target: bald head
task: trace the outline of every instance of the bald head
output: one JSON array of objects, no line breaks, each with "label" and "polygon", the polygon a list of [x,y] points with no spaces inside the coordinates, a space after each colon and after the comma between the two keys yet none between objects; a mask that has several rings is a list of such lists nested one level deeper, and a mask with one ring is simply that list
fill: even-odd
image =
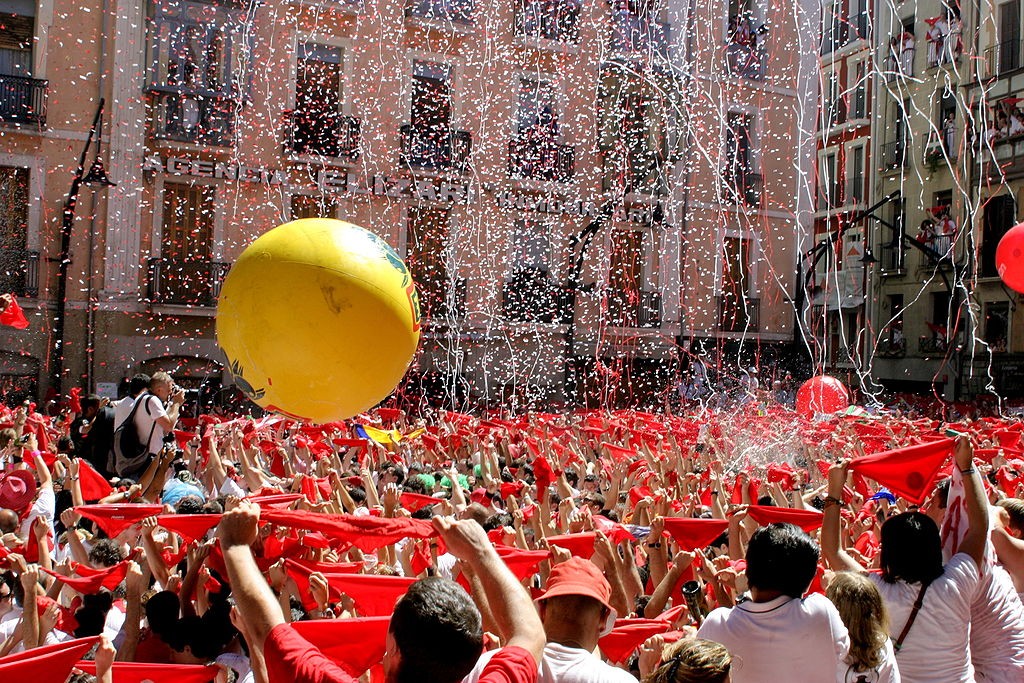
[{"label": "bald head", "polygon": [[18,515],[12,510],[4,508],[0,508],[0,533],[13,533],[17,531],[19,523]]}]

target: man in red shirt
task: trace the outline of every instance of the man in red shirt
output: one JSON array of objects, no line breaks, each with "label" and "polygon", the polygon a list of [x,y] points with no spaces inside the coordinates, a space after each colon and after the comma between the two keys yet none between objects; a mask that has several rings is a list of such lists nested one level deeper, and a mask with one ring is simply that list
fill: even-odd
[{"label": "man in red shirt", "polygon": [[[482,652],[483,637],[480,613],[464,590],[453,582],[438,577],[419,580],[397,604],[391,620],[383,663],[387,683],[457,683],[471,670]],[[241,501],[224,515],[217,530],[237,607],[252,643],[262,643],[269,683],[355,683],[355,678],[324,655],[286,622],[278,602],[257,566],[250,547],[258,537],[259,506]],[[494,550],[481,526],[471,520],[457,521],[444,517],[432,520],[435,528],[453,553],[478,577],[505,646],[491,660],[479,679],[485,683],[532,683],[537,680],[538,664],[545,642],[544,629],[528,594]]]}]

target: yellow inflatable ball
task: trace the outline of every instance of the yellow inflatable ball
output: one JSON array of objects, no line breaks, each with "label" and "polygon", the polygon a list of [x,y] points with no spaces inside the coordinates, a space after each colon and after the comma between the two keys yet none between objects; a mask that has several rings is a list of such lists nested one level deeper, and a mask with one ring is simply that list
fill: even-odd
[{"label": "yellow inflatable ball", "polygon": [[396,387],[416,351],[420,334],[420,317],[416,292],[409,271],[393,249],[375,234],[349,223],[333,219],[313,218],[293,221],[270,230],[245,249],[227,275],[220,294],[216,320],[217,341],[227,357],[237,384],[254,402],[268,410],[315,423],[343,420],[374,406]]}]

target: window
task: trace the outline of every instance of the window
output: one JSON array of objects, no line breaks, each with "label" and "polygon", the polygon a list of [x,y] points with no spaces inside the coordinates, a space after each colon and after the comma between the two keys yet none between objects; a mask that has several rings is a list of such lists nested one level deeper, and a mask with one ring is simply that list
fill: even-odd
[{"label": "window", "polygon": [[870,40],[870,26],[867,0],[849,0],[849,17],[850,33],[849,40]]},{"label": "window", "polygon": [[643,86],[621,94],[621,98],[614,102],[603,102],[603,106],[618,107],[617,113],[619,125],[610,150],[614,153],[605,157],[605,175],[606,189],[617,188],[627,193],[662,194],[666,189],[666,179],[664,175],[664,162],[667,156],[666,119],[664,104],[660,97]]},{"label": "window", "polygon": [[547,80],[532,78],[520,78],[519,83],[517,129],[520,134],[527,133],[554,137],[558,136],[558,122],[556,92],[553,84]]},{"label": "window", "polygon": [[359,141],[358,121],[341,113],[343,98],[343,49],[336,46],[305,42],[298,44],[296,78],[295,109],[292,113],[290,147],[295,153],[320,155],[330,157],[353,157],[357,153]]},{"label": "window", "polygon": [[723,190],[723,200],[729,203],[736,203],[754,206],[760,204],[762,188],[762,176],[754,171],[757,166],[753,133],[754,120],[752,116],[738,112],[730,112],[727,117],[725,133],[725,148],[724,153],[725,165],[722,170]]},{"label": "window", "polygon": [[766,58],[765,43],[768,33],[767,27],[756,18],[754,3],[750,0],[730,0],[730,4],[726,40],[726,64],[729,75],[743,77],[758,80],[763,78]]},{"label": "window", "polygon": [[839,204],[837,169],[837,154],[834,150],[824,154],[820,159],[818,185],[818,210],[833,208]]},{"label": "window", "polygon": [[946,89],[941,96],[937,111],[938,115],[935,126],[936,130],[929,132],[928,143],[926,150],[926,162],[936,165],[945,163],[946,158],[953,159],[957,157],[958,146],[957,141],[957,96],[951,91]]},{"label": "window", "polygon": [[410,124],[402,128],[402,162],[412,166],[436,169],[456,167],[461,170],[468,158],[471,143],[469,132],[452,130],[453,105],[452,86],[453,68],[447,64],[416,59],[413,64]]},{"label": "window", "polygon": [[984,305],[984,340],[991,352],[1006,352],[1008,345],[1010,308],[1008,302],[991,302]]},{"label": "window", "polygon": [[916,51],[915,19],[911,17],[895,25],[889,40],[889,62],[887,66],[887,78],[891,81],[898,77],[913,77],[914,59]]},{"label": "window", "polygon": [[838,70],[831,70],[828,74],[825,80],[824,87],[823,114],[826,126],[832,126],[841,122],[845,117],[845,105]]},{"label": "window", "polygon": [[579,25],[581,9],[581,0],[515,0],[515,29],[516,35],[570,43],[579,43]]},{"label": "window", "polygon": [[1002,237],[1016,222],[1016,207],[1013,197],[1009,195],[1000,195],[990,198],[984,204],[983,231],[982,237],[980,273],[982,277],[999,277],[995,262],[995,254],[998,243]]},{"label": "window", "polygon": [[726,237],[723,241],[721,256],[722,260],[719,306],[719,318],[720,328],[724,331],[740,331],[758,328],[758,300],[750,298],[752,277],[750,258],[751,240],[737,237]]},{"label": "window", "polygon": [[439,21],[463,24],[472,24],[475,20],[475,0],[412,0],[407,3],[405,12],[406,16],[429,21]]},{"label": "window", "polygon": [[901,351],[905,350],[905,338],[903,330],[904,326],[904,297],[902,294],[888,295],[889,307],[889,319],[887,340],[892,351]]},{"label": "window", "polygon": [[891,226],[891,239],[882,245],[881,270],[892,272],[903,270],[905,256],[904,243],[906,219],[906,198],[901,198],[891,202],[888,221]]},{"label": "window", "polygon": [[292,195],[290,203],[291,220],[306,218],[315,218],[319,217],[334,218],[338,216],[338,201],[332,197],[324,195]]},{"label": "window", "polygon": [[867,119],[867,103],[869,79],[866,61],[860,61],[855,64],[851,70],[854,80],[851,89],[853,94],[850,114],[850,118],[856,120]]},{"label": "window", "polygon": [[422,313],[425,318],[446,317],[448,309],[448,286],[449,276],[446,256],[449,225],[449,208],[422,207],[414,206],[409,208],[407,223],[406,246],[406,262],[416,286]]},{"label": "window", "polygon": [[245,14],[243,10],[183,0],[157,0],[152,9],[150,32],[150,66],[148,88],[153,95],[155,107],[155,135],[182,141],[224,146],[233,144],[235,109],[243,98],[247,83],[242,67],[247,45],[244,36]]},{"label": "window", "polygon": [[865,163],[865,148],[861,144],[849,149],[847,153],[846,184],[844,198],[844,204],[849,205],[866,204],[864,175]]},{"label": "window", "polygon": [[822,31],[821,54],[826,55],[831,53],[843,46],[846,42],[849,26],[842,15],[841,4],[833,0],[823,5],[822,10]]},{"label": "window", "polygon": [[0,166],[0,293],[10,292],[22,296],[34,296],[37,285],[38,252],[30,252],[26,250],[27,241],[29,194],[29,170],[24,168],[5,166]]},{"label": "window", "polygon": [[31,77],[33,73],[33,54],[35,14],[36,2],[28,2],[4,3],[3,11],[0,11],[0,75]]},{"label": "window", "polygon": [[644,290],[643,271],[644,261],[643,232],[634,230],[616,230],[611,233],[609,279],[609,288],[607,295],[608,320],[610,325],[628,327],[637,327],[641,321],[640,307],[644,301]]},{"label": "window", "polygon": [[658,10],[647,0],[613,0],[611,17],[612,31],[610,49],[614,52],[631,54],[638,53],[642,55],[667,57],[668,41],[668,24],[660,19]]},{"label": "window", "polygon": [[157,303],[191,305],[211,305],[227,270],[225,265],[212,263],[212,253],[216,187],[212,185],[164,183],[161,215],[160,258],[150,260],[150,299]]},{"label": "window", "polygon": [[522,220],[517,222],[513,239],[513,251],[511,263],[511,268],[513,272],[529,271],[547,276],[550,269],[551,252],[550,235],[550,227],[543,222],[530,220]]},{"label": "window", "polygon": [[1021,9],[1020,0],[1010,0],[1000,4],[998,17],[999,23],[997,57],[996,72],[1003,73],[1020,68],[1021,64]]}]

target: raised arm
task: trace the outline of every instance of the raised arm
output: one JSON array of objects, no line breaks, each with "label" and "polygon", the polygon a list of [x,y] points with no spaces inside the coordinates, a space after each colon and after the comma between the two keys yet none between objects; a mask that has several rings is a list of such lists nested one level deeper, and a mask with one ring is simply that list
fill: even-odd
[{"label": "raised arm", "polygon": [[458,521],[450,517],[434,517],[433,522],[434,528],[440,533],[450,551],[469,566],[480,581],[496,625],[508,645],[522,647],[531,653],[536,661],[540,662],[545,642],[545,637],[542,623],[535,609],[530,596],[497,554],[480,525],[471,520]]},{"label": "raised arm", "polygon": [[830,467],[828,478],[828,494],[826,498],[821,533],[821,550],[830,567],[836,571],[865,571],[862,566],[841,547],[841,528],[840,511],[842,504],[841,500],[848,470],[848,461],[842,460]]},{"label": "raised arm", "polygon": [[965,493],[965,502],[969,527],[959,547],[959,552],[968,554],[980,569],[982,565],[989,532],[988,506],[980,476],[973,464],[973,447],[967,436],[960,436],[957,440],[954,452],[954,461],[962,476]]}]

